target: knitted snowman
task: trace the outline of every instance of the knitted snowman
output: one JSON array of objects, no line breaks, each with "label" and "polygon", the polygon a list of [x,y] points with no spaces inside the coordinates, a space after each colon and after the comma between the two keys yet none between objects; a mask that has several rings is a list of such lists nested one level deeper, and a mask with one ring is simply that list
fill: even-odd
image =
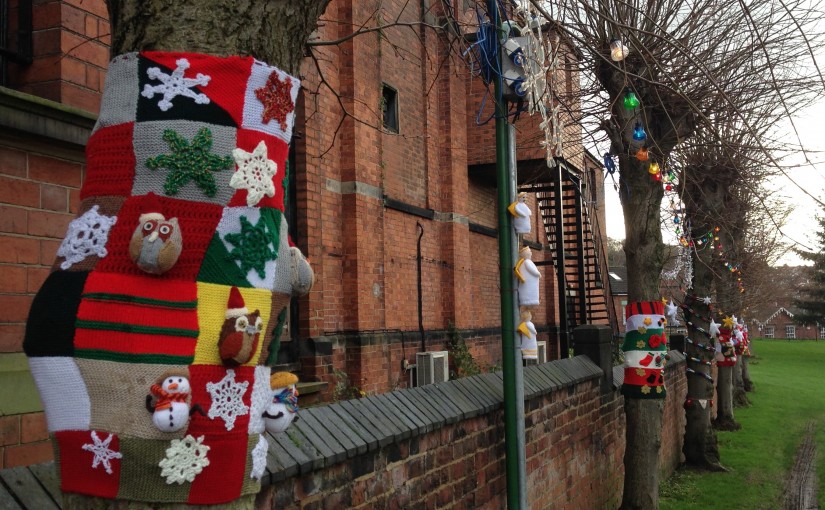
[{"label": "knitted snowman", "polygon": [[295,385],[298,381],[296,376],[288,372],[277,372],[272,375],[270,379],[271,395],[271,401],[267,406],[263,415],[266,430],[273,434],[285,431],[297,417],[298,406],[297,402],[298,392]]},{"label": "knitted snowman", "polygon": [[290,246],[284,208],[288,145],[292,133],[299,80],[250,57],[219,57],[186,53],[142,52],[117,56],[109,65],[99,118],[87,145],[87,164],[79,217],[72,221],[52,272],[33,301],[24,344],[45,408],[48,428],[57,449],[62,491],[122,500],[209,505],[228,502],[258,492],[266,461],[263,413],[272,400],[269,367],[278,358],[271,340],[291,296],[308,292],[313,280],[312,271],[298,249]]}]

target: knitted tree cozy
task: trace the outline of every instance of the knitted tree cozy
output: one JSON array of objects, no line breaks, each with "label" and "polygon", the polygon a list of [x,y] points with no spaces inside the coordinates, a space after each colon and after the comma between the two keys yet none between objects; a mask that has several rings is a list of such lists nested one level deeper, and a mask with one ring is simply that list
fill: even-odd
[{"label": "knitted tree cozy", "polygon": [[308,292],[314,278],[300,251],[290,245],[283,211],[287,157],[300,81],[255,59],[180,53],[146,52],[121,55],[110,63],[99,119],[87,146],[87,176],[81,192],[81,215],[71,223],[52,272],[33,301],[23,345],[45,407],[48,428],[56,448],[62,491],[106,498],[164,503],[219,504],[258,492],[266,461],[263,413],[272,400],[269,365],[278,354],[270,351],[277,319],[292,295]]},{"label": "knitted tree cozy", "polygon": [[664,305],[660,300],[655,302],[637,302],[628,304],[626,308],[626,332],[622,348],[625,356],[625,372],[622,393],[628,398],[664,398],[666,394],[663,376],[667,350],[667,340],[664,329],[665,324]]}]

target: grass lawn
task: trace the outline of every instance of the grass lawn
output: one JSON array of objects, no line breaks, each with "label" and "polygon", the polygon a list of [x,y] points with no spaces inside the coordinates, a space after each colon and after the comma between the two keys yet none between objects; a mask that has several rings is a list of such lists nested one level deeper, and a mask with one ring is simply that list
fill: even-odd
[{"label": "grass lawn", "polygon": [[730,470],[726,473],[701,473],[683,469],[660,484],[660,497],[661,509],[781,509],[783,485],[808,422],[815,420],[819,484],[819,505],[825,507],[823,484],[825,480],[825,369],[825,341],[795,341],[758,339],[753,342],[750,371],[756,392],[748,393],[752,407],[734,409],[735,418],[743,427],[737,432],[717,432],[721,463]]}]

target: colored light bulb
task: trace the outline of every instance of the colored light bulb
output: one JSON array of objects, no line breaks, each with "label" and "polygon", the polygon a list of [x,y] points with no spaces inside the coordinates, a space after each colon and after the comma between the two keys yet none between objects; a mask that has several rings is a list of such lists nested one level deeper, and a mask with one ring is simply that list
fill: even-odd
[{"label": "colored light bulb", "polygon": [[648,171],[651,175],[660,174],[660,168],[657,162],[656,163],[655,161],[650,163]]},{"label": "colored light bulb", "polygon": [[641,123],[638,121],[634,127],[632,138],[636,141],[644,141],[647,137],[646,133]]},{"label": "colored light bulb", "polygon": [[643,147],[641,147],[637,152],[635,156],[638,160],[643,162],[648,160],[649,158],[649,152],[647,148]]},{"label": "colored light bulb", "polygon": [[611,59],[616,62],[622,61],[626,57],[629,52],[629,48],[627,48],[621,40],[617,38],[613,38],[610,43],[610,47]]},{"label": "colored light bulb", "polygon": [[627,91],[624,97],[623,104],[625,109],[631,110],[639,106],[640,103],[634,91]]}]

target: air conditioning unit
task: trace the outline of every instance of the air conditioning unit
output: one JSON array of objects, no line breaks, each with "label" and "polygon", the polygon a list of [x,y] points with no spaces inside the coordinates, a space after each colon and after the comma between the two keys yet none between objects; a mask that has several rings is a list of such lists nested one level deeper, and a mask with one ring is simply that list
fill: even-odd
[{"label": "air conditioning unit", "polygon": [[433,351],[429,352],[420,352],[416,354],[416,386],[420,386],[428,384],[432,384],[449,380],[449,364],[448,351]]},{"label": "air conditioning unit", "polygon": [[538,364],[547,363],[547,341],[538,341],[537,344]]}]

